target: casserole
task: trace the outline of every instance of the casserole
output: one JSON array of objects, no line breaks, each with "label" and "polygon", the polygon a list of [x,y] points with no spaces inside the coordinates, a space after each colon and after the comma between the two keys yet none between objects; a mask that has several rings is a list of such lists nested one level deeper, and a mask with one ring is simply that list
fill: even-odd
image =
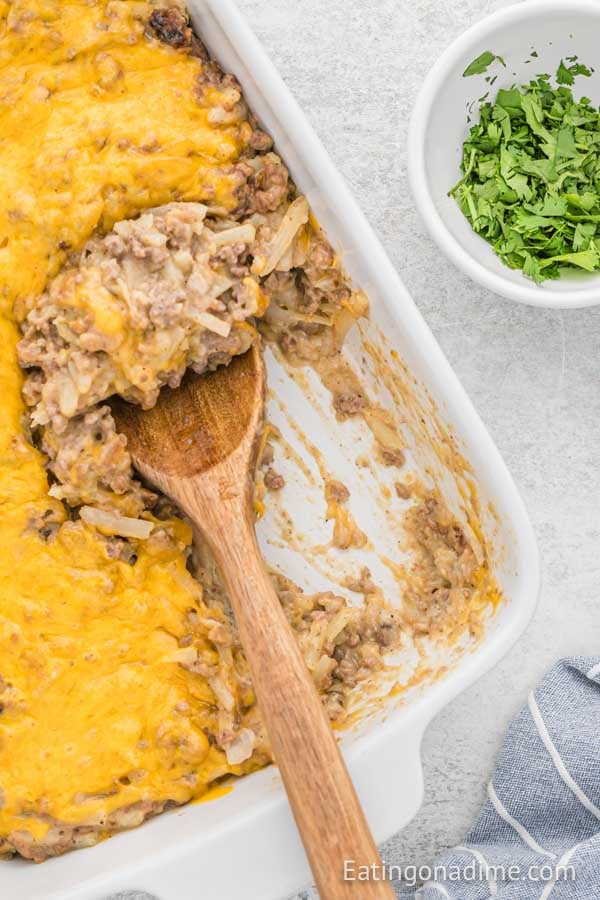
[{"label": "casserole", "polygon": [[[411,391],[430,412],[434,445],[445,441],[435,417],[450,423],[473,470],[481,500],[495,505],[499,523],[495,536],[497,573],[508,603],[500,608],[480,648],[471,653],[443,680],[431,685],[398,710],[395,698],[346,739],[351,768],[377,837],[383,839],[411,818],[421,801],[421,781],[418,748],[425,725],[441,705],[501,656],[523,628],[534,607],[538,577],[535,544],[522,505],[498,455],[413,306],[321,148],[232,6],[218,3],[190,5],[197,29],[219,61],[239,77],[251,105],[271,132],[331,239],[343,248],[346,267],[372,299],[372,324],[366,327],[365,338],[377,344],[381,355],[390,356],[396,350],[422,387],[411,385]],[[123,887],[144,887],[166,898],[193,896],[197,893],[195,873],[201,868],[203,889],[211,896],[230,897],[239,895],[239,870],[244,869],[244,890],[251,896],[280,897],[308,879],[308,871],[278,782],[269,769],[238,783],[233,791],[209,804],[195,805],[168,815],[141,830],[121,836],[94,849],[49,862],[42,870],[18,863],[1,864],[0,883],[8,894],[23,897],[99,897]],[[280,402],[272,405],[271,415],[283,431],[286,403],[319,445],[335,445],[335,435],[325,432],[315,412],[299,395],[296,383],[274,357],[270,362],[271,385]],[[272,523],[268,516],[261,531],[266,553],[272,563],[289,551],[281,547],[275,553]],[[484,513],[487,530],[496,529],[494,516]],[[368,517],[368,498],[362,497],[360,514]],[[387,348],[381,338],[382,332],[388,336]],[[302,528],[310,529],[309,514]],[[298,561],[292,573],[299,578]]]}]

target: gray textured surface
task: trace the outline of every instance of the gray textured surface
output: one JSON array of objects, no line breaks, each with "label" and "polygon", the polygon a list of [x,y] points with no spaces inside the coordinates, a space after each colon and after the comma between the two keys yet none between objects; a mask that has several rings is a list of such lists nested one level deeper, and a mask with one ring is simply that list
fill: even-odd
[{"label": "gray textured surface", "polygon": [[[537,617],[524,638],[500,666],[447,708],[430,728],[423,747],[426,788],[425,802],[415,821],[387,844],[383,852],[387,862],[428,864],[440,851],[460,840],[480,805],[501,738],[509,720],[546,668],[561,655],[600,651],[600,516],[597,505],[600,494],[600,309],[564,313],[526,308],[503,300],[472,284],[444,259],[427,236],[408,191],[405,150],[408,117],[421,80],[440,50],[466,27],[493,10],[509,5],[505,0],[325,0],[238,0],[359,200],[429,324],[484,419],[524,494],[538,535],[544,560],[545,582]],[[317,897],[311,892],[300,895],[305,900]]]}]

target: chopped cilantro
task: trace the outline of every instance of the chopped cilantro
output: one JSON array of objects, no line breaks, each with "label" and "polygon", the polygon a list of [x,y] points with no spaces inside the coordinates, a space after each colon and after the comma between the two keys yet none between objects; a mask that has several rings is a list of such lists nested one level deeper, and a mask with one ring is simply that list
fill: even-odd
[{"label": "chopped cilantro", "polygon": [[503,59],[490,51],[485,51],[470,63],[463,73],[463,77],[468,77],[479,74],[483,74],[487,71],[489,67],[494,61],[499,61],[502,65],[506,65]]},{"label": "chopped cilantro", "polygon": [[591,70],[577,61],[577,57],[568,57],[566,61],[572,63],[568,67],[562,59],[561,61],[556,76],[558,84],[565,85],[573,85],[577,76],[581,75],[589,77],[593,74]]},{"label": "chopped cilantro", "polygon": [[[593,73],[573,56],[562,61],[556,74],[556,88],[548,74],[539,74],[526,85],[500,89],[492,103],[483,98],[479,101],[479,122],[471,126],[469,136],[463,145],[462,178],[450,192],[476,232],[489,242],[506,265],[514,269],[520,269],[537,283],[558,278],[564,270],[575,267],[588,272],[600,271],[600,112],[587,97],[575,100],[571,87],[578,76],[588,77]],[[488,52],[472,62],[464,75],[480,73],[497,57]]]}]

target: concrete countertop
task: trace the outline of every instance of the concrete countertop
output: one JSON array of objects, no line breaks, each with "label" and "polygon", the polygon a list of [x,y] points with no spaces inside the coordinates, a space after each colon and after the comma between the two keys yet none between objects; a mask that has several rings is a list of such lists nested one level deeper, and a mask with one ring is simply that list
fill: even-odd
[{"label": "concrete countertop", "polygon": [[[503,0],[237,0],[350,185],[434,333],[481,414],[523,493],[541,545],[545,583],[536,619],[518,645],[497,668],[449,706],[431,726],[424,742],[425,803],[413,823],[384,846],[387,863],[427,865],[443,850],[460,842],[482,802],[499,745],[508,723],[547,668],[562,655],[599,653],[600,641],[600,308],[566,312],[530,308],[506,301],[473,284],[447,261],[428,237],[409,193],[406,170],[406,137],[410,111],[425,74],[442,49],[467,27],[494,10],[511,5]],[[314,900],[318,894],[310,891],[299,894],[297,900]]]}]

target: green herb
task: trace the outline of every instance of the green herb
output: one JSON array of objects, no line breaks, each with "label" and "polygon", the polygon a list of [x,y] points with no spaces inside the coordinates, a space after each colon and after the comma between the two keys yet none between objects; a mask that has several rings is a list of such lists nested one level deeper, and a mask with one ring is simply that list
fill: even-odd
[{"label": "green herb", "polygon": [[573,85],[577,76],[582,75],[587,77],[591,77],[592,71],[585,66],[577,62],[577,57],[569,57],[566,62],[571,62],[570,66],[565,65],[565,62],[561,60],[556,76],[558,84],[567,85]]},{"label": "green herb", "polygon": [[505,65],[504,60],[490,51],[485,51],[470,63],[463,73],[463,77],[468,77],[479,74],[485,73],[494,61],[498,61],[503,65]]},{"label": "green herb", "polygon": [[[494,101],[480,103],[480,121],[471,127],[469,136],[463,145],[462,178],[450,192],[476,232],[488,241],[505,264],[514,269],[520,269],[537,283],[558,278],[563,271],[574,267],[590,272],[600,270],[600,112],[586,96],[576,101],[570,88],[577,76],[591,76],[591,70],[571,57],[560,63],[554,87],[548,74],[540,74],[527,85],[499,90]],[[469,68],[483,64],[480,56]]]}]

